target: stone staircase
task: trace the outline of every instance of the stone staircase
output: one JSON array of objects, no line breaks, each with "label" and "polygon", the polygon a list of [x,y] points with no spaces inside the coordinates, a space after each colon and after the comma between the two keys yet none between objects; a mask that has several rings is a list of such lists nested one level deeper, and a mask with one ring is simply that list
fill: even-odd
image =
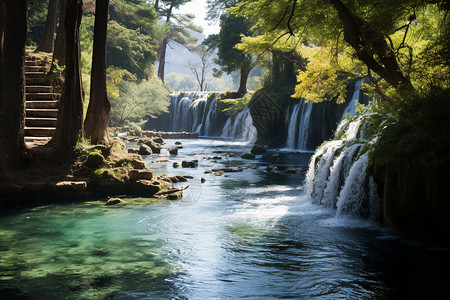
[{"label": "stone staircase", "polygon": [[51,59],[42,59],[42,55],[35,55],[31,53],[26,57],[25,64],[25,76],[26,108],[25,131],[25,142],[40,142],[44,143],[49,141],[54,134],[57,120],[59,96],[53,89],[51,77],[46,76],[44,72],[49,67],[48,62]]}]

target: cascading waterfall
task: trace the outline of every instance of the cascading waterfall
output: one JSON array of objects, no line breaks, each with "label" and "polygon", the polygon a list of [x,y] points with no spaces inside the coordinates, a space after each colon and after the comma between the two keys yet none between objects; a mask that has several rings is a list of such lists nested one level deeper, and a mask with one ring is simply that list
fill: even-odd
[{"label": "cascading waterfall", "polygon": [[216,109],[216,105],[217,93],[195,92],[187,93],[174,93],[170,95],[171,101],[168,113],[150,121],[147,127],[153,130],[197,132],[201,136],[206,136],[213,137],[217,136],[230,139],[247,141],[252,142],[256,141],[257,135],[256,129],[253,125],[249,107],[246,107],[235,116],[226,117],[224,114]]},{"label": "cascading waterfall", "polygon": [[[336,124],[342,124],[342,121],[340,121],[345,114],[355,115],[356,105],[355,100],[360,100],[361,96],[361,88],[364,78],[355,83],[353,92],[346,102],[345,106],[326,101],[322,103],[313,103],[301,98],[299,102],[292,101],[285,109],[287,134],[286,143],[286,147],[292,149],[298,149],[301,151],[311,151],[321,143],[324,139],[328,139],[336,128]],[[329,135],[325,134],[329,131]]]},{"label": "cascading waterfall", "polygon": [[226,138],[238,140],[248,141],[252,143],[256,142],[257,136],[257,131],[253,124],[252,117],[251,119],[250,109],[246,106],[243,110],[238,113],[233,117],[229,117],[223,129],[221,137]]},{"label": "cascading waterfall", "polygon": [[368,150],[371,144],[375,143],[376,137],[368,136],[364,132],[364,116],[360,116],[341,120],[334,139],[325,143],[317,149],[310,162],[305,181],[305,188],[313,203],[320,204],[326,207],[336,209],[336,216],[341,217],[349,215],[368,219],[375,222],[380,218],[379,200],[376,191],[376,186],[373,178],[366,173],[369,157]]}]

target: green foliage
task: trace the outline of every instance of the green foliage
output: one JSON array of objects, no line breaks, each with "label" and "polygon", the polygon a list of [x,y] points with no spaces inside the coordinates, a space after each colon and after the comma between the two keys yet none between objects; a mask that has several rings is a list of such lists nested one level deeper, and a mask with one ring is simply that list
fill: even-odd
[{"label": "green foliage", "polygon": [[84,92],[85,96],[84,107],[84,115],[86,114],[89,101],[90,97],[90,84],[92,64],[93,46],[93,37],[94,21],[94,17],[85,15],[82,18],[80,30],[80,36],[81,58],[81,67],[83,87]]},{"label": "green foliage", "polygon": [[450,126],[450,107],[447,100],[450,99],[450,89],[443,90],[436,87],[427,97],[417,96],[409,101],[399,113],[397,121],[394,121],[382,131],[381,135],[371,156],[371,160],[374,168],[374,172],[381,172],[387,168],[397,170],[413,170],[418,171],[432,167],[437,168],[445,163],[450,162]]},{"label": "green foliage", "polygon": [[[245,108],[245,107],[250,101],[253,95],[253,93],[249,93],[244,96],[245,97],[233,99],[224,99],[218,98],[222,105],[226,107],[221,110],[228,116],[234,116]],[[227,96],[225,95],[220,95],[223,96]]]},{"label": "green foliage", "polygon": [[[323,101],[325,95],[334,95],[339,102],[343,100],[345,82],[341,81],[341,75],[349,73],[358,73],[364,76],[372,76],[373,81],[377,81],[377,89],[371,89],[384,99],[390,99],[394,101],[403,101],[412,95],[408,91],[414,91],[426,95],[430,87],[438,86],[442,88],[449,87],[449,26],[446,18],[449,8],[445,1],[420,1],[410,0],[398,2],[394,0],[372,1],[342,1],[342,5],[351,15],[357,26],[357,30],[348,31],[350,25],[332,1],[315,0],[311,1],[300,1],[242,0],[228,12],[249,18],[255,25],[253,29],[261,35],[257,37],[246,37],[238,47],[244,51],[256,53],[266,50],[273,51],[290,51],[307,58],[306,70],[299,71],[298,80],[295,97],[305,97],[314,102]],[[402,84],[396,85],[392,83],[392,72],[397,72]],[[364,47],[356,46],[350,42],[352,38],[359,40]],[[385,59],[384,54],[395,59]]]},{"label": "green foliage", "polygon": [[110,21],[108,25],[107,59],[107,66],[115,66],[126,70],[133,74],[140,79],[145,78],[150,71],[153,63],[156,59],[156,46],[153,39],[150,36],[142,34],[140,29],[132,30],[114,21]]},{"label": "green foliage", "polygon": [[119,95],[115,98],[110,95],[111,105],[110,121],[113,126],[121,126],[125,125],[127,121],[138,122],[147,117],[157,115],[167,111],[170,101],[169,92],[160,80],[156,78],[152,78],[148,80],[143,80],[139,83],[131,81],[123,81],[118,84],[119,91]]},{"label": "green foliage", "polygon": [[[218,58],[214,61],[223,68],[221,69],[229,74],[234,71],[238,70],[242,68],[251,69],[252,61],[251,55],[242,52],[235,47],[241,41],[241,35],[250,35],[251,31],[250,30],[251,26],[249,21],[242,17],[238,17],[227,14],[221,15],[220,22],[221,28],[218,35],[210,35],[203,43],[211,49],[216,48],[218,49]],[[216,70],[216,75],[220,75],[220,71]]]},{"label": "green foliage", "polygon": [[48,10],[48,0],[44,1],[40,0],[28,0],[28,26],[27,45],[38,45],[41,39],[44,32],[45,27],[45,23]]}]

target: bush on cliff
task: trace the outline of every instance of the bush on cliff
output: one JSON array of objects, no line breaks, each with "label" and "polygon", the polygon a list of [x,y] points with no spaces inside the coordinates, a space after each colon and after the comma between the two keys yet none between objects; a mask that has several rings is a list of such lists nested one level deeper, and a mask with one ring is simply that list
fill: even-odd
[{"label": "bush on cliff", "polygon": [[383,200],[384,212],[388,219],[397,229],[413,237],[439,241],[450,244],[450,202],[448,198],[450,191],[450,106],[448,102],[450,98],[450,89],[434,89],[428,96],[424,97],[417,96],[409,101],[399,112],[398,119],[383,130],[370,156],[369,172],[373,174],[377,182],[379,194]]}]

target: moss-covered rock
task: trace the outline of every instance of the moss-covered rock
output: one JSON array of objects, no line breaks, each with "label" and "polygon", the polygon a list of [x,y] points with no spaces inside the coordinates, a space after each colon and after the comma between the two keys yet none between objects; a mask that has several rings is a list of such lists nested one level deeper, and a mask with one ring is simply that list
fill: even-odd
[{"label": "moss-covered rock", "polygon": [[248,152],[247,152],[243,154],[242,153],[241,158],[246,159],[255,159],[255,154]]},{"label": "moss-covered rock", "polygon": [[100,150],[94,149],[88,154],[86,161],[85,160],[84,165],[92,169],[96,169],[105,164],[105,159],[103,155],[101,154]]}]

